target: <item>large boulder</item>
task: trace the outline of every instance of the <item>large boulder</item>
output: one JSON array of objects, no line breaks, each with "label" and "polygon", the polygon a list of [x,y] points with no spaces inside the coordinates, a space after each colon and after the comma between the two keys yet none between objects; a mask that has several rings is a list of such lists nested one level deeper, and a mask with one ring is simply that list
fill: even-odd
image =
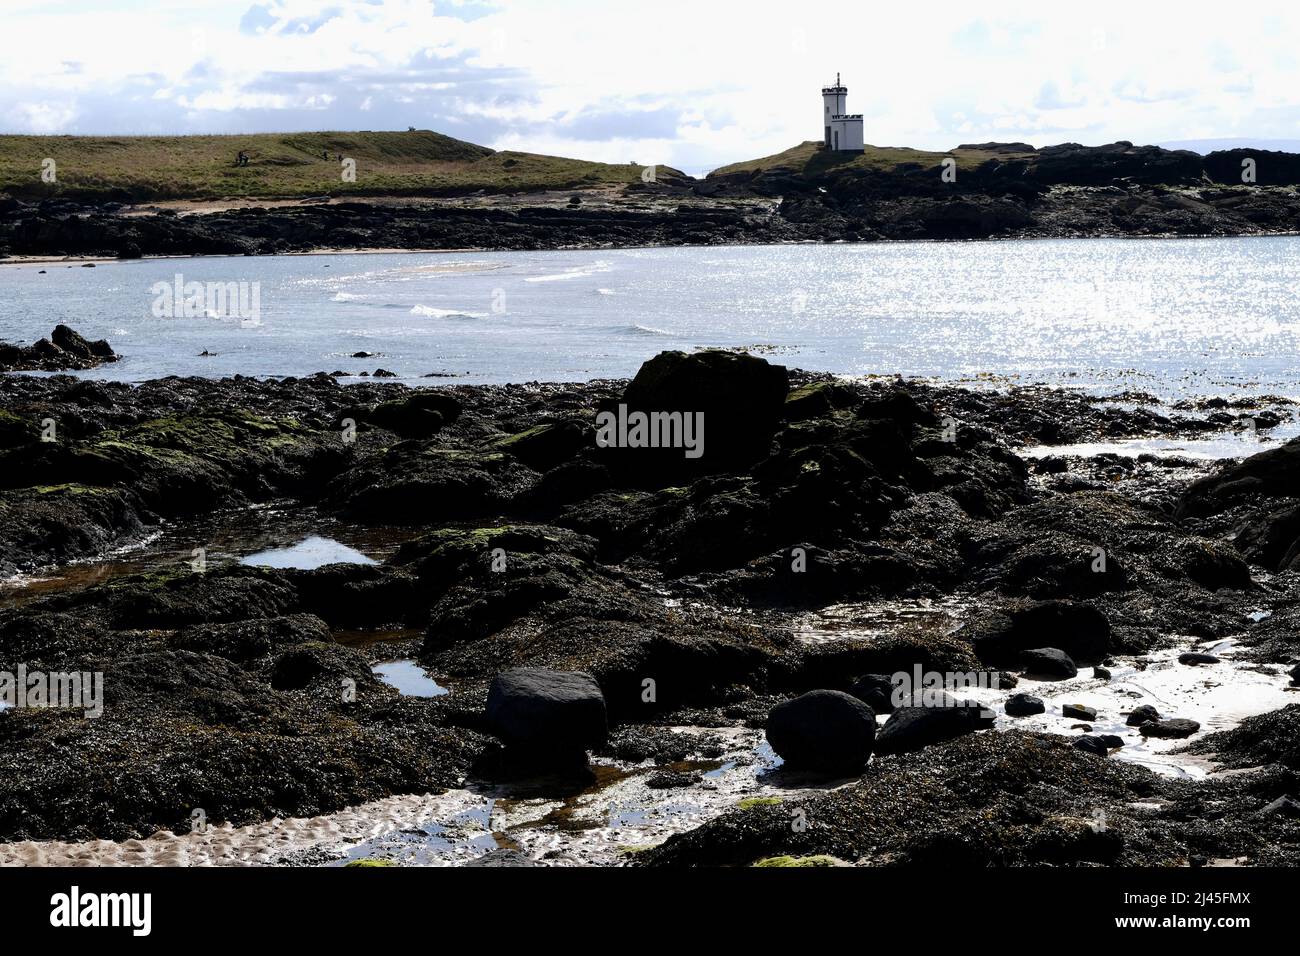
[{"label": "large boulder", "polygon": [[392,431],[403,437],[417,439],[430,437],[458,418],[461,411],[460,403],[452,396],[433,391],[415,393],[404,399],[382,403],[367,412],[363,411],[359,414],[370,425]]},{"label": "large boulder", "polygon": [[[618,401],[605,404],[596,425],[627,415],[629,427],[616,429],[621,439],[611,446],[601,438],[611,433],[598,430],[601,458],[629,482],[650,486],[674,484],[705,474],[739,470],[766,456],[782,416],[789,385],[787,369],[750,355],[715,350],[689,354],[678,351],[663,352],[643,364]],[[697,446],[687,450],[678,440],[669,447],[633,447],[635,422],[629,417],[634,414],[679,413],[683,424],[702,422],[702,434],[691,435]]]},{"label": "large boulder", "polygon": [[860,770],[871,755],[876,729],[874,713],[868,706],[854,696],[834,690],[815,690],[774,707],[767,718],[766,736],[774,751],[793,769],[806,769],[820,772],[849,774]]},{"label": "large boulder", "polygon": [[877,735],[875,750],[876,754],[885,755],[909,752],[959,737],[993,725],[995,715],[976,702],[956,699],[946,694],[924,691],[913,694],[911,705],[897,708]]},{"label": "large boulder", "polygon": [[51,335],[51,342],[64,351],[81,359],[109,361],[115,361],[117,356],[106,340],[89,341],[80,334],[66,325],[60,324],[55,327]]},{"label": "large boulder", "polygon": [[1129,726],[1139,727],[1145,723],[1161,720],[1158,710],[1152,705],[1146,703],[1135,708],[1128,716],[1125,723]]},{"label": "large boulder", "polygon": [[564,672],[541,668],[518,668],[499,674],[492,682],[486,702],[485,718],[488,728],[510,748],[515,748],[534,756],[567,755],[584,752],[603,743],[608,732],[605,701],[600,687],[592,676],[584,672]]},{"label": "large boulder", "polygon": [[1071,658],[1064,652],[1056,648],[1034,648],[1021,653],[1021,667],[1026,676],[1056,680],[1077,677],[1077,667]]},{"label": "large boulder", "polygon": [[1215,514],[1232,505],[1256,496],[1268,498],[1300,498],[1300,439],[1294,439],[1284,444],[1230,465],[1188,487],[1180,501],[1177,516]]}]

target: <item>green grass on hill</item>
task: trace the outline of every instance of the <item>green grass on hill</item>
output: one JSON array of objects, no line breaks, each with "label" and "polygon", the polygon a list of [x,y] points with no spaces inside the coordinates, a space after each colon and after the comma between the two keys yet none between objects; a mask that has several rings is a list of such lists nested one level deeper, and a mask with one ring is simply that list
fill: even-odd
[{"label": "green grass on hill", "polygon": [[926,151],[903,147],[882,147],[867,145],[861,154],[826,151],[821,141],[807,141],[786,151],[770,156],[724,166],[711,173],[710,177],[724,177],[765,172],[783,172],[793,175],[815,175],[838,169],[891,170],[903,165],[915,164],[927,169],[936,166],[946,158],[955,158],[959,169],[972,169],[993,158],[1004,159],[1027,158],[1033,155],[977,149],[956,149],[945,152]]},{"label": "green grass on hill", "polygon": [[[510,151],[500,152],[428,131],[402,132],[337,132],[237,135],[107,137],[0,135],[0,191],[27,197],[55,195],[143,200],[175,199],[290,198],[325,195],[458,195],[483,190],[494,193],[526,192],[639,182],[642,166],[600,163]],[[55,159],[58,184],[41,182],[42,161]],[[356,182],[343,182],[341,156],[356,160]],[[236,166],[236,156],[242,149],[250,158],[248,167]]]}]

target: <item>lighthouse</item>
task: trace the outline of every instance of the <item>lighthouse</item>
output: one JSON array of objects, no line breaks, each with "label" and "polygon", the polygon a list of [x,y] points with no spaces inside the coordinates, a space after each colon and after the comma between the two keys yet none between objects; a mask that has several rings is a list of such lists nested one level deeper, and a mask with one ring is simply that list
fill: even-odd
[{"label": "lighthouse", "polygon": [[864,149],[863,114],[848,114],[847,109],[847,87],[841,84],[840,76],[837,72],[835,85],[822,88],[823,102],[823,142],[826,149],[833,151],[862,153]]}]

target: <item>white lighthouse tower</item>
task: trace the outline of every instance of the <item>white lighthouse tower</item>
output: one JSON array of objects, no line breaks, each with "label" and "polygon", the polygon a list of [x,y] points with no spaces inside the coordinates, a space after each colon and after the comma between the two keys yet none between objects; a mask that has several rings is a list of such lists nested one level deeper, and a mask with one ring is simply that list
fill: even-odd
[{"label": "white lighthouse tower", "polygon": [[824,114],[823,119],[824,136],[823,140],[825,148],[832,151],[853,152],[864,152],[863,114],[847,114],[847,88],[841,82],[838,72],[835,85],[822,88]]}]

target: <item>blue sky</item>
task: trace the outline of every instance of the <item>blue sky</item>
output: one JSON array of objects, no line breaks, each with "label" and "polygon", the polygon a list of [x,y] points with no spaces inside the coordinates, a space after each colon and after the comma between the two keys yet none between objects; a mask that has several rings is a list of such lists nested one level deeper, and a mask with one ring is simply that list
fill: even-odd
[{"label": "blue sky", "polygon": [[1283,4],[1261,3],[1210,18],[1180,4],[1094,2],[1082,10],[1057,4],[1002,2],[991,15],[968,3],[794,5],[763,0],[462,0],[5,0],[0,45],[0,132],[106,134],[430,128],[482,144],[622,162],[665,163],[694,171],[775,151],[820,136],[819,88],[842,71],[852,111],[865,113],[868,143],[936,148],[981,141],[1078,142],[1300,139],[1300,17]]}]

